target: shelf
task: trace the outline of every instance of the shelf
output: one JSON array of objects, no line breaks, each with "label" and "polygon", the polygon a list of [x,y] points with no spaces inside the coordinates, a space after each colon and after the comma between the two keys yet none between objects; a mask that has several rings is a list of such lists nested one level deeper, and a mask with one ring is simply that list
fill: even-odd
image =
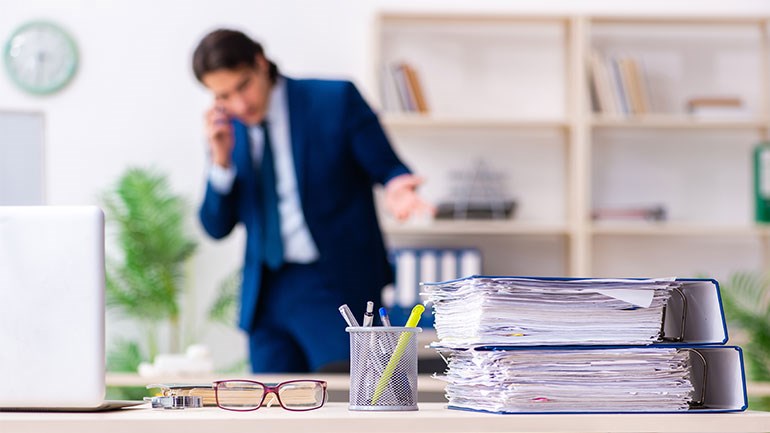
[{"label": "shelf", "polygon": [[758,236],[766,236],[770,234],[770,226],[713,224],[699,223],[656,223],[652,222],[648,223],[643,222],[633,223],[613,223],[606,222],[593,224],[590,231],[595,235],[636,236]]},{"label": "shelf", "polygon": [[465,13],[461,14],[453,13],[436,13],[386,12],[381,15],[381,20],[389,25],[408,24],[412,25],[417,24],[438,24],[442,25],[471,24],[523,23],[530,24],[562,24],[570,22],[573,18],[565,15],[529,15],[507,14],[483,14]]},{"label": "shelf", "polygon": [[389,221],[384,224],[384,232],[389,235],[566,235],[568,231],[565,225],[523,222],[517,221],[480,221],[433,221],[425,224],[409,223],[401,224]]},{"label": "shelf", "polygon": [[384,114],[380,116],[382,122],[386,127],[395,129],[414,128],[423,128],[427,129],[440,128],[500,128],[523,129],[566,129],[568,125],[567,121],[548,119],[515,119],[493,118],[484,118],[468,116],[452,116],[409,114]]},{"label": "shelf", "polygon": [[[512,16],[504,14],[383,13],[376,28],[375,84],[387,62],[413,62],[435,99],[430,114],[383,112],[380,118],[408,162],[433,182],[425,192],[435,197],[451,195],[451,173],[471,155],[461,144],[469,143],[509,177],[511,193],[529,194],[521,200],[531,206],[530,221],[462,221],[440,220],[424,224],[385,222],[384,229],[395,245],[445,243],[453,237],[466,236],[461,242],[492,250],[502,243],[525,241],[552,247],[551,237],[562,236],[559,254],[546,253],[534,259],[548,263],[566,275],[614,274],[612,267],[624,267],[623,258],[604,255],[607,240],[625,237],[648,237],[655,242],[680,241],[685,249],[699,248],[700,239],[720,241],[734,237],[751,244],[770,242],[770,226],[755,225],[741,214],[751,188],[749,159],[757,141],[770,139],[770,53],[769,16],[623,15]],[[626,56],[644,64],[644,83],[650,91],[652,113],[641,115],[614,115],[591,112],[592,77],[591,56],[594,50],[608,57]],[[629,193],[655,201],[690,203],[693,187],[697,196],[720,201],[726,223],[685,220],[663,222],[591,221],[592,202],[621,202]],[[740,97],[747,113],[708,116],[684,113],[688,99],[721,95]],[[715,266],[724,272],[744,266],[745,259],[725,252]],[[712,264],[692,263],[697,259],[683,255],[676,268],[688,273]],[[756,263],[770,263],[770,247],[763,245],[762,251],[748,250],[746,255],[762,255]],[[560,219],[543,210],[558,208],[568,217]],[[477,86],[467,92],[471,78]],[[656,177],[645,183],[646,172]],[[696,209],[685,209],[696,219]],[[701,175],[704,181],[690,186]],[[615,80],[622,70],[613,69]],[[557,219],[549,225],[545,218]]]},{"label": "shelf", "polygon": [[649,115],[625,117],[621,116],[595,116],[590,124],[595,128],[627,128],[650,129],[767,129],[770,125],[770,119],[765,117],[737,118],[705,118],[686,115]]},{"label": "shelf", "polygon": [[726,25],[749,25],[760,26],[766,24],[768,18],[761,16],[700,16],[677,16],[673,15],[661,16],[610,16],[595,16],[590,18],[591,24],[654,25]]}]

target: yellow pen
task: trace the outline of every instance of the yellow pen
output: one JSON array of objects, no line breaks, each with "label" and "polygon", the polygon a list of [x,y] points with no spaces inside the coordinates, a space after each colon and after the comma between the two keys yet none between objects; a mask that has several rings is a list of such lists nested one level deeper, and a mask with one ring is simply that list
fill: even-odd
[{"label": "yellow pen", "polygon": [[[411,332],[402,332],[397,343],[396,348],[389,361],[379,381],[376,386],[371,402],[374,406],[386,388],[388,383],[412,336]],[[424,305],[418,304],[412,310],[405,326],[408,327],[416,327],[425,309]]]}]

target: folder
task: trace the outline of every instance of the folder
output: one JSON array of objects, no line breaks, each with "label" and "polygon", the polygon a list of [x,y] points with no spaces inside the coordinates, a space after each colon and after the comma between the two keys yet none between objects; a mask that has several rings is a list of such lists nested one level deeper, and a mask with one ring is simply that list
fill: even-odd
[{"label": "folder", "polygon": [[[482,265],[482,258],[479,250],[472,248],[435,248],[405,247],[391,250],[391,260],[395,267],[394,301],[393,305],[385,305],[391,310],[389,314],[392,322],[396,324],[405,322],[415,304],[420,303],[419,287],[421,281],[449,280],[480,273]],[[419,324],[424,328],[431,328],[433,324],[433,316],[427,307]]]},{"label": "folder", "polygon": [[[434,303],[441,300],[441,305],[434,307],[437,323],[444,322],[446,326],[436,326],[443,341],[435,346],[454,347],[469,347],[483,345],[513,345],[524,346],[547,345],[576,345],[580,344],[609,345],[669,344],[683,346],[727,343],[728,337],[718,282],[712,279],[597,279],[578,278],[475,276],[435,283],[423,282],[421,296]],[[568,309],[570,303],[559,296],[558,290],[576,291],[572,285],[593,297],[584,302],[602,302],[616,297],[614,308],[605,310],[595,309],[592,316]],[[632,284],[669,282],[672,288],[664,304],[649,308],[653,291],[649,289],[624,289],[600,290],[606,284],[616,285],[625,282]],[[505,301],[506,296],[515,297],[515,289],[495,291],[495,285],[520,284],[536,286],[543,293],[543,299],[519,300],[530,304],[516,304],[514,312]],[[551,301],[565,304],[565,315],[554,314],[553,305],[547,298],[552,288]],[[634,339],[623,333],[625,326],[638,328],[640,322],[648,328],[641,331],[635,329]],[[553,324],[560,319],[565,321],[560,336],[556,336]],[[530,320],[519,312],[540,316]],[[642,298],[648,297],[646,306],[638,300],[640,293]],[[607,323],[606,328],[595,329],[601,321]],[[576,315],[575,321],[570,321],[566,316],[571,313]],[[501,331],[489,332],[490,326],[497,326]],[[463,306],[472,305],[479,308],[463,310]],[[552,309],[537,310],[545,305]],[[465,290],[466,296],[455,295]],[[500,313],[508,307],[509,314]],[[477,287],[480,294],[472,292]]]},{"label": "folder", "polygon": [[[556,407],[557,399],[549,400],[549,389],[558,392],[560,379],[565,387],[570,382],[563,376],[544,381],[532,398],[522,398],[520,392],[519,397],[501,398],[494,392],[500,392],[503,396],[512,394],[516,388],[525,388],[524,395],[526,395],[526,381],[510,373],[491,371],[477,373],[478,381],[485,382],[476,389],[476,395],[495,395],[503,409],[499,410],[480,409],[475,407],[473,398],[456,392],[452,394],[448,386],[449,408],[454,409],[507,414],[642,413],[697,413],[738,412],[746,410],[748,405],[743,357],[741,347],[733,346],[654,345],[633,347],[620,346],[504,347],[481,347],[468,350],[483,353],[505,353],[518,358],[534,351],[539,362],[546,362],[548,353],[556,352],[566,357],[588,351],[632,350],[644,352],[666,349],[691,352],[690,359],[694,361],[689,364],[692,389],[691,397],[685,408],[648,410],[636,409],[595,409],[594,403],[612,407],[615,401],[598,399],[591,403],[591,392],[604,386],[601,377],[589,376],[590,383],[576,389],[587,396],[586,401],[574,404],[574,409],[565,409],[549,410],[549,406]],[[520,401],[525,410],[514,409]],[[452,378],[443,378],[450,382]]]}]

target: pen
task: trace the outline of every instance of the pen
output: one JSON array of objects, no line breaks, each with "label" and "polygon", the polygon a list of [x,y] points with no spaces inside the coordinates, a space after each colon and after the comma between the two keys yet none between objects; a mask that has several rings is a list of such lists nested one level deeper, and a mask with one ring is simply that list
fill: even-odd
[{"label": "pen", "polygon": [[379,310],[379,314],[382,325],[386,327],[390,327],[391,325],[387,312],[387,311],[384,307],[380,307]]},{"label": "pen", "polygon": [[359,327],[359,325],[353,314],[347,304],[343,304],[338,308],[341,314],[347,323],[351,327]]},{"label": "pen", "polygon": [[[399,338],[396,348],[391,357],[381,377],[376,386],[371,402],[372,405],[375,405],[386,388],[396,368],[412,337],[412,333],[408,332],[402,332]],[[413,308],[407,321],[405,327],[416,327],[425,309],[422,304],[418,304]]]},{"label": "pen", "polygon": [[373,308],[374,304],[372,301],[368,301],[365,313],[363,320],[363,326],[366,327],[371,327],[373,324]]}]

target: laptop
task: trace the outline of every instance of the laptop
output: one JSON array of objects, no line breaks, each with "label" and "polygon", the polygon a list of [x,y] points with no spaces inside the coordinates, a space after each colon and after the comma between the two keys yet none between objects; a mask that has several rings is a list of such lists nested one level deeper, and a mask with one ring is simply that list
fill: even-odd
[{"label": "laptop", "polygon": [[39,410],[90,411],[114,409],[143,403],[139,402],[105,402],[105,396],[104,215],[97,206],[66,207],[52,206],[0,206],[0,384],[0,410]]}]

